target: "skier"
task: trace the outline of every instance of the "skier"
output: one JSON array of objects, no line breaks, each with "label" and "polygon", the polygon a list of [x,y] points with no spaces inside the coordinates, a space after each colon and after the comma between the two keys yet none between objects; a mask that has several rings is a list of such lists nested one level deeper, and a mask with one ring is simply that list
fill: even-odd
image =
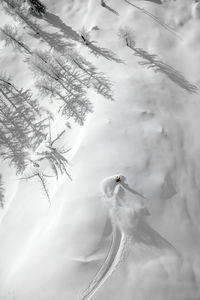
[{"label": "skier", "polygon": [[116,183],[121,182],[121,180],[119,176],[118,175],[115,179],[115,181],[118,182]]}]

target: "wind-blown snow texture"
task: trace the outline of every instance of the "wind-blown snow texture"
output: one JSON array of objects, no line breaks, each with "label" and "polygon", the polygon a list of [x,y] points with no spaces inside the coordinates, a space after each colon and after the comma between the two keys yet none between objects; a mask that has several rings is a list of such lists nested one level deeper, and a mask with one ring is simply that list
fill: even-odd
[{"label": "wind-blown snow texture", "polygon": [[[77,127],[61,138],[67,149],[73,147],[69,154],[71,182],[64,176],[57,181],[53,179],[48,187],[52,196],[50,209],[38,181],[26,182],[17,180],[12,169],[4,162],[0,163],[4,190],[4,209],[1,216],[0,235],[0,300],[76,300],[80,299],[111,300],[200,300],[200,231],[199,227],[200,209],[200,170],[199,155],[200,151],[199,132],[200,125],[199,116],[200,106],[198,89],[192,93],[173,82],[161,72],[140,64],[144,57],[135,55],[119,38],[119,29],[129,27],[133,32],[138,48],[155,55],[167,65],[178,71],[187,81],[199,89],[200,77],[199,73],[200,63],[200,22],[199,5],[192,1],[184,0],[166,1],[132,1],[132,3],[143,8],[172,28],[182,38],[179,39],[146,14],[122,0],[103,1],[107,4],[103,7],[100,0],[53,0],[44,2],[48,8],[48,28],[54,28],[59,35],[68,35],[75,42],[78,38],[77,33],[84,27],[90,34],[91,41],[98,41],[94,44],[98,49],[105,48],[110,49],[124,63],[120,63],[92,54],[89,46],[80,43],[79,51],[112,79],[115,101],[109,102],[92,92],[88,92],[93,99],[93,113],[88,116],[83,127]],[[1,47],[1,65],[4,70],[15,75],[14,80],[16,84],[20,84],[27,88],[33,84],[22,58],[8,48]],[[10,17],[4,15],[0,20],[1,24],[11,22]],[[56,130],[62,131],[62,124],[57,121]],[[122,182],[116,183],[115,176],[121,176]]]}]

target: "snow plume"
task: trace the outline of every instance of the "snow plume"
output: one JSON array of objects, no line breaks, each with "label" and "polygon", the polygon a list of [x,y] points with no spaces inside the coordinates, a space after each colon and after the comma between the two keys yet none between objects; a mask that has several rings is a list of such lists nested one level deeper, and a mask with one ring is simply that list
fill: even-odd
[{"label": "snow plume", "polygon": [[[110,220],[112,228],[111,238],[111,242],[109,250],[106,258],[100,268],[84,293],[82,300],[90,299],[112,274],[125,258],[128,252],[130,246],[131,238],[131,232],[139,221],[142,216],[148,216],[149,214],[148,209],[145,207],[144,202],[145,197],[141,194],[129,187],[129,186],[126,182],[126,177],[122,175],[115,175],[107,178],[102,181],[101,186],[101,191],[103,195],[103,199],[109,211]],[[119,178],[119,181],[117,182],[116,178]],[[129,193],[131,193],[131,199],[129,194]]]}]

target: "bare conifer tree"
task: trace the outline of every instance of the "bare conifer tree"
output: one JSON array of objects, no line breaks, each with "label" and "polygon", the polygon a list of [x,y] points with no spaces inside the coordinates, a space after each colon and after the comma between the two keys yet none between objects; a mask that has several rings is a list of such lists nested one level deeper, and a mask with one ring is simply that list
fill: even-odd
[{"label": "bare conifer tree", "polygon": [[48,126],[47,122],[48,118],[47,116],[48,112],[41,107],[41,112],[38,101],[32,98],[32,96],[29,90],[19,90],[9,81],[11,80],[2,74],[0,77],[0,137],[1,143],[0,147],[1,155],[17,168],[17,172],[23,172],[27,163],[29,154],[30,152],[35,150],[46,137],[45,131]]},{"label": "bare conifer tree", "polygon": [[30,55],[34,55],[38,56],[38,59],[43,60],[44,63],[48,63],[47,62],[44,58],[44,56],[40,56],[39,51],[38,53],[31,50],[29,46],[25,43],[22,37],[23,36],[19,34],[17,29],[15,27],[8,25],[6,25],[2,28],[0,28],[0,36],[1,40],[5,41],[5,46],[9,46],[9,45],[13,46],[13,48],[20,52],[25,52],[25,54]]},{"label": "bare conifer tree", "polygon": [[[69,149],[65,150],[63,146],[59,146],[57,143],[58,141],[59,143],[61,138],[65,132],[65,130],[64,130],[55,137],[57,138],[52,139],[51,127],[50,122],[50,118],[49,121],[49,135],[48,140],[49,141],[42,145],[46,148],[42,151],[38,151],[35,153],[36,155],[34,160],[29,159],[32,164],[31,171],[30,170],[30,164],[28,167],[29,171],[27,174],[27,170],[25,170],[24,175],[24,176],[20,178],[23,179],[29,180],[35,178],[37,178],[41,184],[42,188],[46,195],[50,204],[51,204],[50,195],[47,185],[48,184],[47,179],[51,177],[56,177],[57,180],[60,174],[66,174],[71,181],[72,179],[68,171],[69,163],[66,157],[65,158],[65,154],[69,152],[72,149]],[[45,172],[42,170],[40,162],[43,162],[41,161],[46,161],[50,164],[50,168],[53,172],[53,175],[49,175]]]},{"label": "bare conifer tree", "polygon": [[[84,77],[71,67],[69,63],[64,64],[64,62],[60,59],[51,55],[47,52],[37,52],[35,55],[30,57],[29,62],[31,68],[35,74],[37,81],[37,85],[42,93],[44,95],[48,96],[53,97],[61,102],[59,110],[61,114],[73,119],[82,126],[85,119],[86,114],[92,111],[91,103],[90,102],[86,95],[87,82]],[[43,62],[47,60],[47,63]]]},{"label": "bare conifer tree", "polygon": [[[26,61],[34,72],[36,78],[36,82],[42,94],[58,101],[59,111],[62,115],[72,119],[82,125],[87,114],[92,111],[92,105],[87,96],[87,88],[94,88],[96,92],[108,99],[113,100],[111,85],[108,79],[103,73],[99,72],[95,66],[80,55],[72,48],[72,44],[63,43],[58,33],[49,33],[43,30],[39,22],[34,19],[30,9],[32,7],[32,13],[40,15],[45,14],[45,8],[39,0],[28,0],[24,1],[12,0],[2,0],[0,3],[6,12],[11,15],[14,19],[23,25],[23,31],[28,29],[28,34],[39,37],[51,47],[51,51],[42,52],[31,49],[23,39],[20,33],[21,27],[14,27],[7,25],[0,29],[0,34],[6,45],[11,45],[17,50],[26,54]],[[46,135],[47,121],[49,115],[32,96],[29,90],[18,89],[15,85],[11,83],[10,78],[0,74],[0,154],[3,158],[8,160],[10,164],[14,165],[18,173],[25,173],[31,162],[34,166],[34,172],[23,178],[28,179],[35,177],[39,179],[48,198],[50,200],[49,193],[46,184],[46,177],[50,177],[40,169],[40,161],[47,160],[50,164],[55,176],[65,173],[71,179],[68,170],[68,161],[64,155],[69,151],[57,146],[57,142],[63,133],[59,134],[54,140],[50,138],[48,143],[45,143],[45,151],[35,151],[39,145],[46,140]],[[34,160],[32,155],[33,153],[39,158]],[[56,50],[52,55],[52,49]]]},{"label": "bare conifer tree", "polygon": [[33,174],[29,175],[27,175],[24,177],[19,178],[22,180],[29,180],[33,178],[37,178],[41,184],[42,185],[42,189],[44,192],[49,202],[49,205],[51,205],[49,190],[48,191],[47,185],[46,178],[53,177],[48,175],[47,175],[43,172],[40,170],[35,170],[34,169]]},{"label": "bare conifer tree", "polygon": [[86,96],[86,92],[87,88],[92,87],[100,94],[108,99],[113,100],[111,85],[109,81],[103,73],[98,72],[96,68],[87,60],[80,55],[74,50],[72,49],[68,51],[65,57],[58,54],[51,55],[48,51],[44,52],[38,51],[33,52],[24,42],[20,36],[17,36],[17,32],[10,26],[6,26],[1,30],[3,39],[6,41],[6,44],[12,44],[15,48],[23,50],[28,54],[28,61],[37,78],[39,78],[37,86],[39,87],[43,95],[53,97],[62,101],[62,105],[60,108],[61,114],[73,119],[77,122],[82,125],[85,119],[86,114],[92,111],[91,103]]},{"label": "bare conifer tree", "polygon": [[28,46],[23,42],[22,37],[18,32],[18,31],[15,27],[8,25],[6,25],[2,28],[0,28],[0,36],[1,40],[4,40],[6,46],[11,45],[17,50],[20,51],[24,50],[26,53],[31,54],[33,54],[32,53]]},{"label": "bare conifer tree", "polygon": [[[21,37],[17,34],[16,30],[8,26],[2,29],[2,34],[7,44],[10,43],[14,45],[18,49],[22,49],[28,54],[33,55],[38,60],[39,64],[47,63],[47,59],[50,65],[57,64],[57,68],[62,68],[62,72],[66,71],[64,69],[65,65],[68,72],[68,78],[69,80],[69,75],[74,78],[77,86],[77,81],[82,82],[83,85],[91,86],[100,94],[109,99],[113,100],[113,98],[110,81],[106,77],[103,73],[97,71],[97,69],[87,60],[73,49],[69,47],[64,56],[60,56],[60,58],[58,61],[58,55],[54,56],[54,59],[50,58],[46,51],[45,55],[40,52],[35,52],[30,49],[24,42]],[[51,75],[51,80],[57,80],[63,87],[62,79],[57,77],[55,74]],[[75,67],[76,75],[71,72],[70,73],[69,64],[73,65]],[[12,6],[10,3],[13,0],[3,0],[7,3]],[[20,15],[20,8],[17,7],[15,11],[19,11]],[[33,22],[28,18],[27,23]],[[102,48],[98,48],[97,50],[101,52]],[[77,98],[77,91],[76,89],[75,97]],[[66,86],[62,88],[66,90]],[[34,30],[36,29],[37,25],[33,29]],[[80,85],[78,90],[80,91]],[[39,66],[38,70],[41,69]],[[79,70],[79,73],[76,71]],[[47,72],[44,73],[47,75]],[[45,41],[45,37],[43,37]]]},{"label": "bare conifer tree", "polygon": [[65,156],[63,156],[71,150],[69,149],[66,150],[62,147],[60,147],[56,146],[56,142],[59,141],[62,136],[65,132],[65,130],[64,130],[59,134],[58,134],[56,138],[52,140],[51,133],[51,128],[49,125],[49,132],[50,130],[49,137],[49,141],[47,145],[46,143],[46,150],[41,152],[37,152],[37,154],[41,157],[36,161],[42,161],[46,159],[50,164],[53,171],[58,180],[59,172],[62,174],[66,174],[69,178],[71,181],[72,179],[70,175],[67,170],[69,163]]},{"label": "bare conifer tree", "polygon": [[113,100],[112,86],[108,78],[102,73],[98,71],[96,67],[73,49],[70,49],[66,55],[67,58],[71,63],[73,65],[80,70],[81,70],[81,72],[87,79],[89,86],[94,88],[96,92],[100,94],[104,97],[110,100]]}]

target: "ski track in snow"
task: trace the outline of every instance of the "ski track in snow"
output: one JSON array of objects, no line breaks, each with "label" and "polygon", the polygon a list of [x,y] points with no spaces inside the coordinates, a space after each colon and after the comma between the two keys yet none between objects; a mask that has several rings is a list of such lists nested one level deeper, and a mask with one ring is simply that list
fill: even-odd
[{"label": "ski track in snow", "polygon": [[111,245],[107,256],[104,262],[92,281],[91,282],[87,289],[85,290],[84,295],[81,299],[81,300],[85,300],[90,299],[107,280],[113,273],[123,260],[125,254],[128,247],[128,238],[127,236],[119,226],[112,220],[112,236]]}]

